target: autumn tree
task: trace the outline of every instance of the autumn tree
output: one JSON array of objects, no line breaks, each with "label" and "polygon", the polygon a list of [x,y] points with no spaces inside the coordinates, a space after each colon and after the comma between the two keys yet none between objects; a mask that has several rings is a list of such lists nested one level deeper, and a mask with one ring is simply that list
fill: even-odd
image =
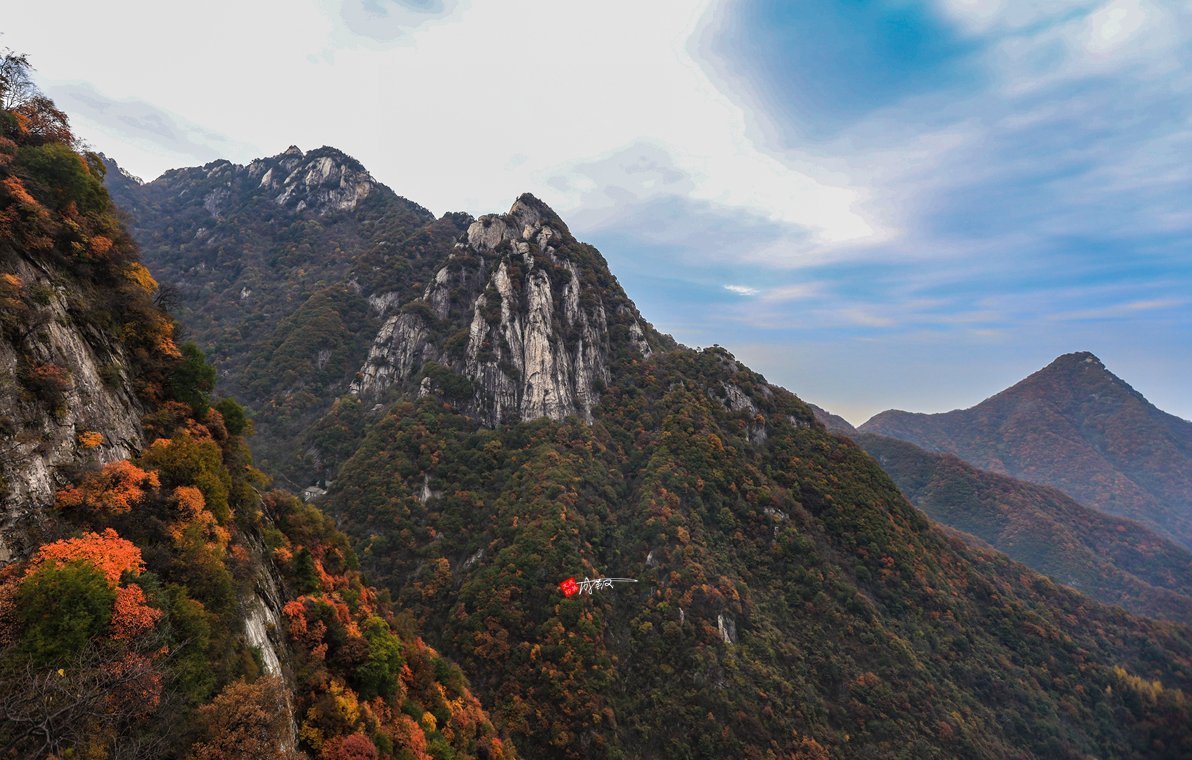
[{"label": "autumn tree", "polygon": [[109,528],[100,533],[87,532],[78,538],[66,539],[43,545],[32,558],[27,575],[32,575],[45,566],[58,566],[74,562],[86,562],[99,570],[110,586],[115,587],[124,573],[137,575],[145,568],[140,550],[132,543],[120,537],[115,530]]},{"label": "autumn tree", "polygon": [[0,57],[0,108],[11,111],[17,108],[39,92],[30,75],[32,68],[26,55],[14,53],[11,49],[6,49]]},{"label": "autumn tree", "polygon": [[57,494],[57,506],[64,509],[81,508],[97,514],[115,515],[128,513],[161,484],[155,472],[143,470],[125,459],[102,466],[100,470],[85,475],[77,485],[68,486]]},{"label": "autumn tree", "polygon": [[199,719],[203,738],[192,747],[191,760],[260,760],[264,758],[283,758],[298,757],[286,747],[292,744],[288,710],[280,677],[270,676],[251,683],[241,680],[229,685],[211,703],[199,709]]},{"label": "autumn tree", "polygon": [[347,736],[334,738],[324,743],[320,753],[321,760],[377,760],[378,755],[377,748],[369,738],[360,734],[354,734]]}]

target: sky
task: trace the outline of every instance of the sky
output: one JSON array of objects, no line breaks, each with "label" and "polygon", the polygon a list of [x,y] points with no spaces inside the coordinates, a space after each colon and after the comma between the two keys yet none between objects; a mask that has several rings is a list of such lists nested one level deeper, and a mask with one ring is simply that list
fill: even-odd
[{"label": "sky", "polygon": [[595,244],[648,320],[690,346],[722,345],[769,379],[857,424],[888,407],[931,412],[971,406],[1067,352],[1089,350],[1166,412],[1192,417],[1192,3],[1149,0],[633,0],[261,0],[46,2],[6,8],[0,45],[30,55],[38,84],[71,115],[76,133],[141,178],[222,158],[239,163],[298,147],[336,146],[359,159],[379,181],[434,211],[503,212],[521,192],[532,192],[554,208],[579,238]]}]

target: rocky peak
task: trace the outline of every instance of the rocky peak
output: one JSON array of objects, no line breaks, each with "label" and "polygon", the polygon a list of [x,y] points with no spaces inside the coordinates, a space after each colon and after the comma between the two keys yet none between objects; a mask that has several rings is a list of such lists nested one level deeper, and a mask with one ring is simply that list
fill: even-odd
[{"label": "rocky peak", "polygon": [[[574,414],[589,419],[617,355],[649,356],[653,331],[643,326],[635,308],[616,283],[596,250],[576,242],[558,216],[544,203],[528,193],[518,198],[507,213],[484,215],[472,222],[420,297],[387,317],[351,390],[362,397],[378,397],[392,388],[417,389],[418,395],[438,394],[491,425],[514,419],[561,418]],[[380,296],[373,301],[386,312],[393,308],[392,300]]]},{"label": "rocky peak", "polygon": [[290,146],[285,152],[271,158],[255,160],[245,168],[248,176],[257,181],[258,186],[274,195],[276,204],[300,211],[309,208],[321,214],[336,211],[352,210],[375,190],[378,184],[369,172],[356,160],[339,150],[327,146],[305,153],[295,146]]},{"label": "rocky peak", "polygon": [[1099,358],[1090,352],[1083,351],[1061,355],[1034,375],[1039,378],[1054,377],[1074,378],[1081,376],[1112,375]]},{"label": "rocky peak", "polygon": [[[309,211],[317,215],[354,210],[369,197],[387,190],[357,160],[337,149],[326,146],[304,153],[294,145],[284,152],[270,157],[256,159],[244,166],[221,159],[202,166],[171,170],[144,186],[155,194],[163,194],[156,202],[173,206],[199,200],[209,213],[218,219],[224,218],[262,196],[271,202],[296,212]],[[130,207],[134,213],[139,199],[136,193],[129,193]],[[140,183],[125,182],[131,189]]]}]

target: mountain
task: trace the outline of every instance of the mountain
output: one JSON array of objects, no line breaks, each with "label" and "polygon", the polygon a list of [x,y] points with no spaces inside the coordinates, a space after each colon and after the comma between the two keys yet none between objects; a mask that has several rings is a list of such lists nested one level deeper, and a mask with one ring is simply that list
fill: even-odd
[{"label": "mountain", "polygon": [[1157,410],[1144,397],[1112,373],[1091,353],[1067,354],[1008,389],[971,408],[940,414],[917,414],[899,411],[882,412],[861,426],[859,431],[901,439],[933,452],[951,453],[979,468],[1059,489],[1079,502],[1103,512],[1137,521],[1192,549],[1192,423]]},{"label": "mountain", "polygon": [[1107,603],[1119,605],[1135,613],[1192,623],[1192,554],[1137,523],[1106,515],[1081,505],[1058,490],[979,470],[951,455],[932,454],[902,440],[861,433],[851,437],[882,466],[909,501],[934,520],[975,537],[1054,580]]},{"label": "mountain", "polygon": [[[387,586],[397,604],[437,649],[460,663],[492,719],[526,757],[983,757],[1179,755],[1192,750],[1186,693],[1192,676],[1192,639],[1186,626],[1135,618],[1055,585],[999,554],[967,546],[933,528],[862,449],[825,431],[802,401],[747,369],[723,349],[687,350],[650,328],[619,286],[598,251],[577,241],[556,214],[533,196],[521,196],[504,215],[418,219],[404,240],[341,245],[314,285],[290,271],[288,257],[224,248],[233,275],[238,256],[256,265],[255,285],[270,292],[272,342],[240,342],[242,354],[211,346],[226,373],[268,400],[302,387],[309,402],[300,425],[274,418],[276,460],[321,487],[307,492],[350,535],[364,569]],[[302,230],[328,241],[374,217],[364,204],[348,209],[278,204],[278,188],[234,182],[238,208],[205,208],[209,167],[171,173],[180,183],[135,224],[152,260],[176,257],[187,266],[163,270],[200,334],[242,340],[251,317],[225,273],[201,266],[207,233],[304,255]],[[312,315],[350,303],[365,304],[343,330],[316,331]],[[635,580],[568,598],[560,581],[607,576]],[[323,375],[315,357],[328,345],[343,346],[343,362]],[[280,372],[260,372],[259,349]],[[302,351],[278,351],[288,341],[304,341]],[[305,289],[287,298],[279,280]],[[240,178],[249,168],[230,166],[219,170]],[[265,404],[257,413],[274,414],[285,405]],[[325,306],[307,305],[321,290]]]},{"label": "mountain", "polygon": [[205,166],[170,171],[150,182],[140,182],[107,158],[106,186],[125,211],[146,263],[165,286],[164,292],[191,338],[205,350],[220,371],[221,390],[244,401],[254,413],[259,433],[257,451],[265,468],[301,486],[310,485],[307,466],[293,442],[353,380],[380,325],[385,298],[405,301],[422,291],[433,268],[471,221],[466,215],[448,214],[437,221],[426,209],[400,197],[374,179],[356,160],[330,147],[304,152],[293,146],[281,154],[242,166],[219,160]]},{"label": "mountain", "polygon": [[[276,489],[255,466],[245,440],[253,428],[237,401],[210,397],[216,374],[195,345],[177,342],[177,324],[161,306],[163,291],[141,263],[103,185],[105,166],[98,155],[76,152],[66,115],[37,93],[0,112],[0,398],[0,758],[419,758],[508,758],[514,756],[456,667],[424,643],[407,617],[362,577],[348,541],[318,509]],[[9,75],[22,74],[24,59],[6,53],[0,81],[0,96],[8,95]]]},{"label": "mountain", "polygon": [[[799,400],[744,368],[724,351],[673,349],[617,367],[590,424],[580,417],[487,427],[440,393],[408,398],[390,406],[342,468],[324,504],[361,547],[363,561],[463,666],[525,754],[537,757],[673,756],[760,757],[773,753],[940,756],[1129,755],[1136,740],[1107,736],[1098,701],[1077,696],[1123,688],[1090,672],[1113,673],[1130,651],[1165,634],[1054,586],[998,555],[969,549],[933,530],[862,451],[820,430]],[[555,585],[568,577],[633,577],[639,583],[588,597],[565,599]],[[1169,628],[1178,663],[1186,668],[1187,628]],[[1149,631],[1134,642],[1124,628],[1138,625]],[[1169,752],[1181,739],[1158,739]]]},{"label": "mountain", "polygon": [[1118,604],[1135,613],[1192,623],[1192,553],[1137,523],[1113,517],[1081,505],[1058,490],[977,469],[952,455],[932,453],[902,440],[860,432],[842,418],[809,403],[818,420],[830,431],[854,440],[876,460],[910,502],[940,524],[956,530],[961,537],[976,545],[997,549],[1059,583],[1073,587],[1105,603]]},{"label": "mountain", "polygon": [[[180,299],[194,336],[227,341],[237,349],[209,345],[223,369],[257,398],[285,471],[322,486],[308,491],[352,539],[366,573],[381,581],[433,646],[460,663],[493,720],[529,758],[616,758],[620,756],[1117,756],[1186,754],[1192,639],[1186,626],[1135,618],[1056,585],[997,553],[971,547],[934,529],[863,450],[823,430],[806,404],[735,361],[724,349],[690,350],[655,332],[641,317],[596,250],[578,241],[550,207],[525,194],[504,215],[412,217],[404,238],[370,238],[374,203],[409,204],[378,188],[354,207],[282,201],[291,175],[309,176],[310,156],[299,151],[244,168],[222,163],[175,172],[130,191],[152,207],[132,206],[136,234]],[[559,581],[610,576],[636,581],[566,598]],[[270,161],[286,170],[280,187],[263,181]],[[324,148],[336,176],[355,162]],[[209,247],[223,251],[218,267],[203,261]],[[300,396],[303,412],[285,417]]]},{"label": "mountain", "polygon": [[[1086,688],[1102,695],[1111,681],[1084,682],[1068,643],[1088,653],[1107,677],[1141,642],[1171,635],[1179,674],[1187,667],[1188,629],[1136,621],[1055,586],[994,554],[970,549],[935,532],[862,450],[820,429],[809,406],[745,368],[723,349],[695,351],[670,344],[644,326],[596,251],[577,242],[549,208],[523,195],[505,215],[479,218],[461,237],[421,295],[393,309],[332,421],[354,408],[363,430],[320,503],[357,542],[364,564],[463,667],[521,750],[532,757],[765,756],[772,754],[946,755],[1129,754],[1131,741],[1096,720],[1096,704],[1076,697]],[[556,584],[568,577],[632,577],[637,583],[578,598],[564,598]],[[1131,644],[1121,625],[1149,630]],[[1158,738],[1167,750],[1183,739]]]}]

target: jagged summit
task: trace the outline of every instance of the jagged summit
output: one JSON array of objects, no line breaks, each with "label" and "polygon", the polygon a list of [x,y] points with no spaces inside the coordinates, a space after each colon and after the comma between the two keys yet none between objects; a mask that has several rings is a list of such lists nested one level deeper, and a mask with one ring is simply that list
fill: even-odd
[{"label": "jagged summit", "polygon": [[134,206],[138,203],[132,188],[144,186],[151,192],[155,189],[183,198],[201,189],[203,193],[203,205],[212,216],[222,217],[257,197],[265,197],[272,202],[295,212],[310,211],[320,215],[353,210],[370,197],[380,194],[392,195],[392,191],[376,180],[358,160],[335,147],[324,146],[305,152],[295,145],[278,154],[256,159],[243,166],[221,158],[201,166],[169,170],[148,184],[127,173],[112,158],[104,157],[109,171],[108,184],[122,204]]},{"label": "jagged summit", "polygon": [[[351,389],[358,396],[374,399],[390,389],[418,382],[418,395],[441,394],[489,424],[542,417],[560,419],[574,413],[588,420],[602,388],[611,381],[611,366],[624,355],[649,356],[659,339],[641,320],[635,307],[612,277],[603,258],[593,248],[577,243],[554,210],[529,193],[521,195],[506,214],[487,214],[473,221],[420,297],[386,319]],[[381,295],[372,302],[383,314],[396,306],[394,299]]]},{"label": "jagged summit", "polygon": [[243,168],[252,179],[259,179],[258,187],[277,194],[274,199],[277,204],[300,211],[309,207],[320,213],[353,209],[381,186],[357,160],[335,148],[326,146],[304,153],[294,145],[283,153],[270,159],[258,159]]}]

